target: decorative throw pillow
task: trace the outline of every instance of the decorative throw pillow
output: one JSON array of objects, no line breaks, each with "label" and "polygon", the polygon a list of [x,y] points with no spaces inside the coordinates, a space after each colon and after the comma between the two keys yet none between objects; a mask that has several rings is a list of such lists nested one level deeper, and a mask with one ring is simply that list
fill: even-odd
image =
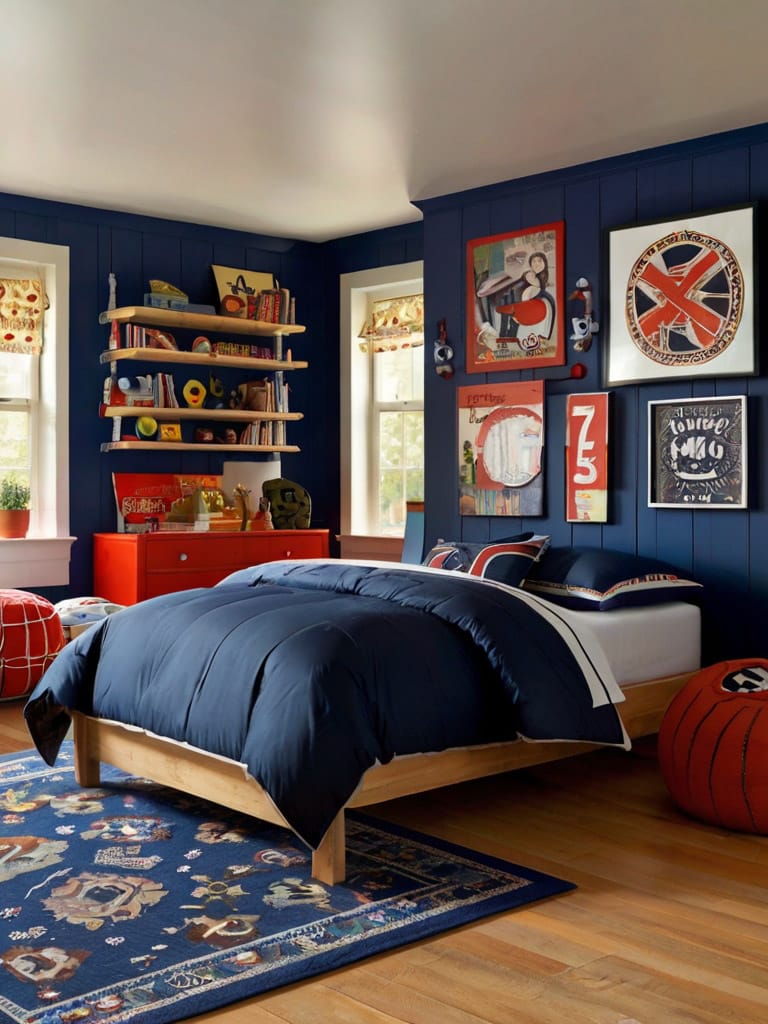
[{"label": "decorative throw pillow", "polygon": [[483,578],[498,581],[513,586],[521,586],[534,562],[543,554],[550,542],[549,536],[526,533],[515,537],[505,538],[488,544],[456,542],[446,542],[433,547],[423,561],[422,565],[453,571],[459,571]]},{"label": "decorative throw pillow", "polygon": [[704,587],[667,563],[653,558],[600,549],[550,547],[543,559],[531,566],[524,588],[553,602],[572,609],[603,611],[624,607],[645,606],[679,600],[691,602],[699,598]]}]

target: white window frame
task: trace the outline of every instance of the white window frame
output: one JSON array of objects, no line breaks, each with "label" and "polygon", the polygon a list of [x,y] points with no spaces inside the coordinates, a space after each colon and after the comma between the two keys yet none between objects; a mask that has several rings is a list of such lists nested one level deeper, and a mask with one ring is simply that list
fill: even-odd
[{"label": "white window frame", "polygon": [[[424,412],[424,400],[418,401],[413,399],[396,401],[380,401],[376,399],[376,378],[377,356],[367,358],[370,369],[370,392],[372,396],[369,408],[370,424],[370,439],[368,459],[368,510],[372,520],[378,520],[380,507],[380,468],[379,461],[381,449],[381,414],[387,412],[407,413],[412,412]],[[419,347],[414,350],[423,360],[423,349]],[[376,535],[387,536],[392,534],[384,534],[379,530],[375,530]],[[418,500],[423,500],[422,494]]]},{"label": "white window frame", "polygon": [[423,292],[423,261],[415,261],[340,275],[340,381],[341,397],[340,420],[340,538],[343,556],[378,557],[385,559],[399,559],[402,547],[402,538],[382,537],[373,531],[370,524],[374,521],[375,495],[372,491],[369,468],[373,442],[370,413],[372,378],[369,354],[360,351],[358,334],[365,320],[371,298],[381,299]]},{"label": "white window frame", "polygon": [[76,538],[70,536],[69,505],[69,247],[0,237],[0,274],[16,273],[20,277],[43,276],[50,307],[46,314],[44,347],[39,359],[39,398],[35,423],[32,428],[34,489],[29,531],[26,538],[5,539],[0,542],[0,587],[20,589],[68,585],[71,545]]}]

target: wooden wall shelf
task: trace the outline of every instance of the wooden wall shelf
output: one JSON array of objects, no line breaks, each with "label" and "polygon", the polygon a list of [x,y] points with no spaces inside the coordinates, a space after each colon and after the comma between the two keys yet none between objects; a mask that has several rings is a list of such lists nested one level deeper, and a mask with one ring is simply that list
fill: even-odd
[{"label": "wooden wall shelf", "polygon": [[300,452],[300,447],[293,445],[262,445],[174,442],[121,440],[101,444],[100,451],[105,452],[127,450],[141,450],[157,452],[166,451],[179,451],[186,450],[205,451],[212,454],[221,451],[242,453],[247,452],[261,453],[280,452]]},{"label": "wooden wall shelf", "polygon": [[184,329],[269,337],[303,333],[306,329],[304,325],[290,324],[277,324],[234,317],[229,317],[210,314],[189,313],[157,307],[129,306],[106,311],[100,314],[99,323],[106,324],[114,320],[122,323],[135,322],[151,323],[158,326],[173,327]]},{"label": "wooden wall shelf", "polygon": [[271,372],[278,370],[291,370],[306,369],[309,364],[305,361],[290,361],[282,359],[266,359],[253,357],[221,355],[216,353],[203,353],[172,350],[146,347],[147,348],[126,348],[103,351],[100,356],[100,363],[105,364],[125,360],[181,365],[202,365],[230,367]]},{"label": "wooden wall shelf", "polygon": [[197,408],[133,406],[105,406],[103,412],[104,417],[136,417],[146,416],[159,420],[192,420],[233,422],[280,421],[297,421],[303,419],[303,413],[297,412],[255,412],[248,410],[211,409]]},{"label": "wooden wall shelf", "polygon": [[[308,362],[282,358],[284,336],[304,333],[305,326],[294,324],[279,324],[208,314],[191,313],[149,306],[126,306],[100,313],[99,323],[135,323],[186,330],[245,335],[270,339],[274,359],[150,347],[111,348],[100,354],[100,364],[111,364],[111,378],[116,378],[115,363],[131,360],[167,366],[207,366],[211,372],[216,368],[235,368],[272,374],[282,383],[282,372],[308,368]],[[113,419],[113,440],[100,445],[100,452],[131,451],[176,451],[278,453],[300,452],[299,446],[284,444],[256,445],[122,439],[120,422],[123,418],[147,416],[161,421],[238,422],[252,423],[301,420],[304,414],[296,412],[264,412],[241,410],[168,407],[107,405],[101,407],[101,416]],[[284,439],[284,429],[276,435]],[[271,428],[266,434],[273,436]]]}]

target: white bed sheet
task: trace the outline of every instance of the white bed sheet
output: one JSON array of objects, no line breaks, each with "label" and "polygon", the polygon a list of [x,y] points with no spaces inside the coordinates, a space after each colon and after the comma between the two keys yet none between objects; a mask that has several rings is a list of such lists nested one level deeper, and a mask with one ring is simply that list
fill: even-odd
[{"label": "white bed sheet", "polygon": [[[617,686],[612,687],[614,700],[620,699],[620,687],[637,682],[695,671],[701,667],[701,615],[698,606],[680,601],[644,607],[618,609],[607,612],[570,610],[537,595],[498,583],[496,585],[523,595],[533,604],[550,608],[557,617],[572,623],[574,630],[590,633],[596,640],[613,674]],[[352,565],[369,565],[390,570],[399,569],[441,575],[445,570],[413,565],[363,559],[334,559]],[[482,586],[488,583],[475,577],[467,577]],[[600,669],[600,653],[591,651]],[[326,562],[327,558],[304,560]],[[604,691],[599,695],[604,702],[606,695]]]},{"label": "white bed sheet", "polygon": [[608,612],[584,611],[568,611],[568,619],[586,628],[597,638],[620,685],[697,670],[701,665],[701,623],[700,608],[681,601],[646,607],[619,609]]}]

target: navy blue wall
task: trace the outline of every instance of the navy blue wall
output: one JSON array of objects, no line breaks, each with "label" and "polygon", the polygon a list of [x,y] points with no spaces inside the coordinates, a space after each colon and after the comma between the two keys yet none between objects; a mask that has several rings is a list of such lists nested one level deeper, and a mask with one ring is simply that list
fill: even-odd
[{"label": "navy blue wall", "polygon": [[[336,532],[339,527],[340,463],[338,455],[340,451],[340,438],[338,414],[340,407],[339,382],[340,286],[339,275],[393,265],[399,265],[423,259],[423,234],[421,222],[346,237],[326,243],[323,264],[326,299],[326,331],[328,358],[333,361],[336,375],[331,385],[332,391],[328,400],[336,411],[335,420],[326,424],[331,456],[327,462],[327,471],[333,482],[333,493],[335,497]],[[332,543],[332,551],[338,552]]]},{"label": "navy blue wall", "polygon": [[[239,232],[0,194],[0,235],[63,245],[70,247],[70,476],[71,532],[78,538],[72,549],[71,587],[40,590],[51,599],[92,593],[92,533],[116,529],[116,513],[112,485],[112,472],[164,472],[219,473],[223,459],[249,458],[236,453],[206,452],[129,452],[100,453],[99,444],[110,439],[111,421],[97,418],[103,380],[109,370],[99,364],[99,354],[107,348],[108,329],[98,324],[98,315],[107,305],[109,271],[117,273],[119,305],[141,304],[150,278],[166,279],[186,291],[194,302],[218,304],[211,264],[274,272],[297,298],[297,320],[307,325],[307,333],[290,338],[295,359],[308,359],[312,369],[288,374],[293,409],[304,412],[306,419],[288,424],[289,442],[299,444],[301,453],[282,455],[282,474],[305,485],[313,497],[313,526],[338,529],[337,441],[332,449],[325,439],[328,424],[337,439],[338,341],[329,346],[324,335],[326,294],[318,269],[322,262],[318,245]],[[330,461],[334,472],[325,471]]]},{"label": "navy blue wall", "polygon": [[[140,302],[150,276],[173,281],[199,302],[216,301],[210,263],[274,271],[297,296],[297,319],[307,325],[307,334],[291,344],[297,358],[308,358],[311,370],[291,375],[293,406],[307,417],[288,428],[302,453],[283,457],[283,472],[306,485],[313,497],[313,524],[338,531],[339,458],[338,401],[339,274],[424,258],[427,324],[426,365],[426,541],[439,537],[483,540],[529,528],[551,534],[555,544],[583,544],[659,556],[689,571],[706,584],[705,635],[707,658],[763,655],[763,628],[768,610],[768,485],[761,450],[768,397],[768,375],[614,388],[610,448],[611,519],[606,525],[565,523],[563,508],[565,395],[572,390],[602,390],[599,343],[579,359],[589,366],[585,381],[548,382],[546,389],[545,517],[528,520],[458,516],[458,461],[455,451],[457,386],[486,382],[486,375],[464,373],[465,253],[467,240],[558,220],[566,224],[566,287],[584,274],[596,284],[596,317],[600,320],[605,228],[768,198],[768,124],[421,202],[424,224],[411,224],[316,245],[0,194],[0,235],[70,245],[72,278],[71,359],[72,530],[79,538],[73,550],[71,594],[91,592],[91,533],[116,526],[111,483],[112,471],[218,472],[222,456],[215,453],[99,454],[99,443],[108,437],[109,425],[96,417],[103,372],[97,361],[107,339],[96,318],[106,303],[108,270],[117,272],[119,304]],[[704,396],[712,394],[748,394],[750,502],[749,511],[655,510],[646,505],[646,404],[649,399]],[[431,332],[443,316],[457,353],[455,376],[449,382],[433,373]],[[494,376],[494,380],[547,377],[552,370]]]},{"label": "navy blue wall", "polygon": [[[566,289],[582,274],[598,285],[594,317],[601,320],[601,278],[604,256],[603,231],[616,226],[768,198],[768,129],[765,125],[423,202],[426,315],[431,323],[444,316],[457,351],[456,375],[448,382],[429,371],[426,378],[426,527],[428,543],[438,537],[480,541],[527,529],[552,535],[554,544],[597,546],[659,557],[689,571],[706,584],[705,658],[767,655],[764,625],[768,616],[768,493],[762,448],[768,404],[768,359],[762,354],[763,374],[758,377],[709,379],[613,388],[610,444],[610,517],[607,525],[566,523],[564,516],[564,458],[565,402],[567,392],[602,390],[599,343],[586,354],[569,352],[569,362],[586,362],[589,371],[584,381],[550,382],[546,385],[545,517],[526,520],[458,516],[458,459],[454,450],[457,386],[495,381],[548,377],[558,371],[485,375],[464,373],[465,249],[470,239],[561,220],[566,222]],[[750,506],[748,511],[667,510],[647,508],[647,400],[705,396],[714,394],[748,394]],[[582,309],[568,309],[569,317]]]}]

